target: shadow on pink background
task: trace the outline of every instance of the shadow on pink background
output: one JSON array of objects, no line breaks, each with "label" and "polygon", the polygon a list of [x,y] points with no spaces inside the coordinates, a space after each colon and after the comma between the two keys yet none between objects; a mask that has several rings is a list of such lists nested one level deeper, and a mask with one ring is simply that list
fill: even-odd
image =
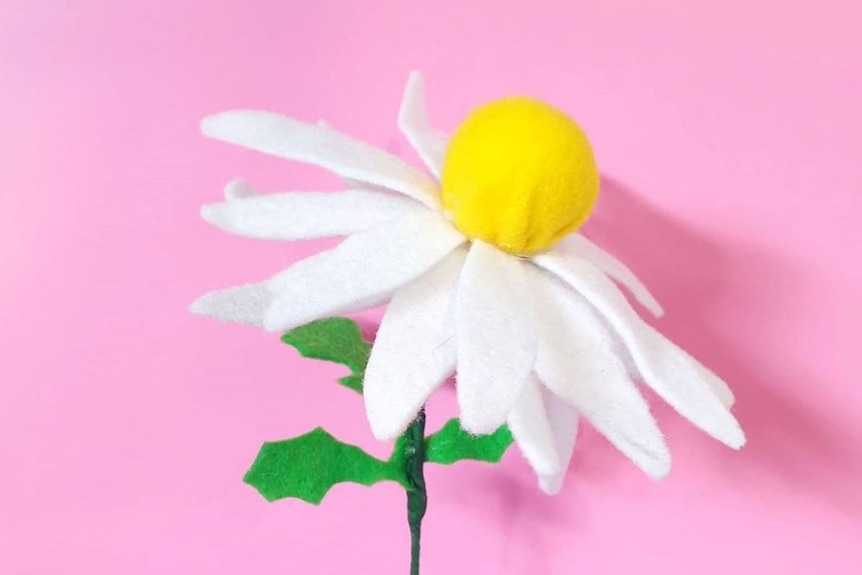
[{"label": "shadow on pink background", "polygon": [[[337,128],[415,159],[394,129],[397,107],[409,69],[425,72],[433,121],[447,131],[477,102],[517,92],[545,98],[576,116],[591,136],[604,176],[601,203],[586,232],[627,261],[664,303],[668,313],[657,325],[732,383],[750,443],[737,454],[709,440],[658,401],[653,406],[673,450],[674,468],[668,480],[652,484],[591,429],[583,432],[563,494],[545,498],[515,449],[496,467],[470,463],[427,471],[431,502],[425,530],[423,572],[486,574],[858,574],[862,525],[862,387],[859,383],[862,268],[862,43],[859,39],[860,4],[854,0],[722,2],[574,2],[238,1],[64,2],[5,0],[0,8],[0,144],[4,178],[0,201],[0,470],[0,571],[3,575],[405,573],[409,554],[403,494],[396,486],[338,486],[319,509],[294,500],[269,505],[240,480],[262,441],[293,436],[319,425],[382,456],[389,448],[372,441],[358,398],[334,384],[340,368],[300,359],[271,335],[190,316],[184,308],[208,289],[261,279],[327,243],[261,243],[225,235],[198,220],[198,205],[219,199],[223,183],[238,175],[267,190],[334,188],[338,182],[322,172],[205,141],[196,126],[205,114],[233,107],[263,107],[312,121],[323,117]],[[428,406],[432,427],[454,414],[453,396],[443,391]],[[378,313],[359,316],[373,330]]]}]

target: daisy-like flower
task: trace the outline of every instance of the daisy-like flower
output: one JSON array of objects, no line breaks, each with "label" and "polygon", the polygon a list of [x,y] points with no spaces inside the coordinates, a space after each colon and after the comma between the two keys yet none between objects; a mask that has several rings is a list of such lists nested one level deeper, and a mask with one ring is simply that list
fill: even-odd
[{"label": "daisy-like flower", "polygon": [[587,217],[598,195],[599,179],[591,148],[581,129],[563,113],[539,101],[521,97],[499,100],[477,108],[449,138],[428,126],[421,76],[415,73],[408,80],[397,125],[425,163],[431,175],[390,154],[320,124],[314,125],[262,111],[230,111],[205,118],[201,129],[206,136],[279,157],[317,165],[338,174],[350,189],[338,192],[293,192],[261,195],[238,181],[227,184],[225,202],[202,207],[204,220],[231,233],[260,239],[287,240],[348,236],[339,246],[298,262],[268,280],[206,294],[191,305],[195,313],[281,332],[318,319],[389,303],[373,346],[364,381],[365,407],[374,436],[385,441],[402,433],[434,390],[455,373],[461,424],[471,434],[490,433],[506,422],[545,492],[557,493],[571,458],[580,416],[588,421],[651,478],[662,478],[670,469],[670,454],[659,429],[635,383],[642,382],[703,431],[734,449],[744,445],[744,434],[729,409],[734,397],[723,381],[641,319],[618,287],[622,286],[653,315],[661,316],[662,308],[627,267],[576,231]]}]

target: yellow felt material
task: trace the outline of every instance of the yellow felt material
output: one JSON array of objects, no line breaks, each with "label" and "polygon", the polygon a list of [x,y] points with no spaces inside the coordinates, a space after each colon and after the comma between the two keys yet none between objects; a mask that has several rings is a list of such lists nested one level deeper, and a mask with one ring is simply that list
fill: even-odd
[{"label": "yellow felt material", "polygon": [[585,222],[597,198],[599,185],[598,172],[589,142],[580,127],[564,113],[540,101],[525,97],[512,97],[491,102],[474,110],[453,134],[446,153],[441,179],[443,205],[453,218],[455,226],[468,238],[482,240],[510,253],[524,255],[541,252]]}]

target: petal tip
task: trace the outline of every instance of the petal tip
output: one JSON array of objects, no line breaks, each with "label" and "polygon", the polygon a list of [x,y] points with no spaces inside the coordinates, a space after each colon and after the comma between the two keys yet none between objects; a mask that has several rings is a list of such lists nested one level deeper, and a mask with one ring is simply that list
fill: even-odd
[{"label": "petal tip", "polygon": [[411,94],[410,95],[420,92],[424,89],[424,84],[423,77],[420,71],[416,70],[410,70],[405,88],[405,95]]},{"label": "petal tip", "polygon": [[722,408],[721,412],[723,420],[721,425],[712,425],[708,429],[702,426],[698,426],[707,431],[710,436],[733,449],[738,450],[746,444],[746,437],[739,423],[733,415],[728,409]]},{"label": "petal tip", "polygon": [[375,392],[376,387],[373,372],[370,379],[366,368],[363,397],[365,406],[365,412],[373,437],[379,441],[390,441],[401,435],[406,428],[409,422],[403,422],[397,421],[387,397],[383,397],[381,393]]},{"label": "petal tip", "polygon": [[637,459],[632,458],[632,461],[653,481],[659,481],[665,478],[669,473],[671,469],[672,460],[670,451],[662,439],[661,445],[654,446],[648,450],[643,450]]},{"label": "petal tip", "polygon": [[644,467],[643,470],[650,479],[654,481],[659,481],[667,477],[671,469],[671,462],[669,457],[665,460],[656,460],[650,463],[650,465]]},{"label": "petal tip", "polygon": [[247,120],[266,113],[254,110],[237,109],[219,112],[205,117],[200,121],[200,128],[201,132],[204,136],[216,139],[223,139],[225,129],[230,128],[235,128],[237,120]]},{"label": "petal tip", "polygon": [[210,311],[211,294],[204,294],[196,299],[187,307],[187,311],[195,315],[204,316],[208,316]]},{"label": "petal tip", "polygon": [[492,433],[502,425],[505,421],[498,423],[491,422],[488,420],[482,419],[478,419],[474,416],[468,415],[462,409],[460,415],[461,426],[464,430],[473,435],[486,435]]},{"label": "petal tip", "polygon": [[201,119],[199,123],[199,128],[201,132],[204,136],[210,137],[212,134],[214,129],[218,123],[218,121],[222,114],[212,114],[214,115],[207,116]]},{"label": "petal tip", "polygon": [[392,421],[386,421],[378,415],[374,415],[366,410],[366,414],[373,437],[379,441],[387,441],[394,440],[402,434],[406,428],[406,425],[399,426],[393,425]]},{"label": "petal tip", "polygon": [[239,178],[235,178],[227,183],[224,187],[223,192],[225,199],[229,201],[259,194],[258,191],[243,180]]},{"label": "petal tip", "polygon": [[200,215],[201,219],[210,224],[218,226],[217,220],[219,220],[217,213],[218,214],[217,204],[206,204],[201,206],[200,211]]},{"label": "petal tip", "polygon": [[552,496],[557,496],[561,492],[563,485],[563,477],[555,477],[551,478],[547,477],[540,477],[539,482],[539,488],[545,495]]},{"label": "petal tip", "polygon": [[232,233],[238,233],[235,229],[235,224],[232,220],[231,213],[224,203],[219,204],[206,204],[201,206],[200,213],[201,219],[208,224],[218,229]]},{"label": "petal tip", "polygon": [[424,98],[424,82],[421,73],[415,70],[410,72],[405,87],[398,115],[398,121],[399,127],[403,130],[410,131],[416,129],[427,129],[427,119]]},{"label": "petal tip", "polygon": [[727,445],[733,449],[739,450],[746,445],[747,439],[742,429],[738,427],[729,439],[730,440],[725,441],[726,445]]}]

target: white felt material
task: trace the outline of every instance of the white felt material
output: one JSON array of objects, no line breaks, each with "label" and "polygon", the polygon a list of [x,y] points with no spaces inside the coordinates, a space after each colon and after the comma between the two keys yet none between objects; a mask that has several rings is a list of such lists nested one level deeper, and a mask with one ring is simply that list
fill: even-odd
[{"label": "white felt material", "polygon": [[624,365],[613,349],[613,338],[595,311],[584,299],[573,293],[551,276],[537,271],[532,277],[531,287],[537,302],[537,321],[540,331],[541,343],[535,367],[537,374],[547,387],[584,417],[613,444],[625,454],[652,479],[661,479],[670,470],[670,453],[644,399],[628,376]]},{"label": "white felt material", "polygon": [[263,319],[274,298],[274,294],[263,284],[250,284],[211,292],[202,296],[192,303],[189,310],[193,313],[225,321],[251,325],[259,327],[263,324]]},{"label": "white felt material", "polygon": [[538,476],[543,477],[555,476],[561,472],[561,465],[556,445],[554,431],[551,427],[548,414],[546,410],[542,387],[536,376],[531,373],[514,407],[508,416],[507,423],[515,441],[525,458]]},{"label": "white felt material", "polygon": [[374,436],[379,440],[391,440],[402,433],[434,390],[455,371],[456,359],[450,328],[445,324],[449,318],[449,309],[466,256],[466,246],[454,251],[436,266],[397,292],[389,303],[375,339],[364,377],[364,398],[367,416]]},{"label": "white felt material", "polygon": [[698,362],[696,362],[698,371],[707,383],[712,391],[726,408],[731,408],[735,402],[735,398],[734,394],[727,383],[707,368]]},{"label": "white felt material", "polygon": [[715,438],[733,448],[740,448],[745,442],[745,437],[737,421],[725,406],[728,400],[724,391],[728,387],[707,369],[640,319],[614,284],[595,266],[584,260],[560,257],[554,253],[535,257],[537,263],[557,275],[581,294],[601,313],[627,347],[645,383],[682,415]]},{"label": "white felt material", "polygon": [[203,135],[275,156],[317,165],[344,177],[385,187],[409,196],[431,207],[439,207],[439,196],[435,182],[423,172],[387,152],[326,127],[306,123],[268,112],[248,110],[235,110],[221,113],[205,118],[200,125]]},{"label": "white felt material", "polygon": [[[370,189],[378,191],[387,190],[385,188],[357,180],[342,176],[340,178],[346,189]],[[334,127],[323,119],[317,121],[317,126],[335,131],[336,131]]]},{"label": "white felt material", "polygon": [[560,465],[560,469],[555,473],[547,475],[539,475],[539,486],[546,494],[551,495],[557,494],[561,490],[572,456],[577,437],[578,427],[578,415],[576,411],[543,386],[542,391],[545,403],[546,412],[553,432],[555,445]]},{"label": "white felt material", "polygon": [[394,292],[427,271],[466,240],[442,217],[434,212],[422,211],[349,237],[336,247],[296,263],[267,282],[270,289],[279,295],[265,316],[264,327],[269,330],[287,330],[316,319],[347,313],[379,305],[391,298]]},{"label": "white felt material", "polygon": [[664,313],[662,307],[645,286],[629,268],[616,258],[582,235],[576,232],[565,237],[555,246],[554,251],[573,257],[579,257],[585,259],[600,269],[610,277],[628,289],[639,303],[645,307],[654,317],[661,317]]},{"label": "white felt material", "polygon": [[237,196],[223,203],[204,205],[201,210],[202,219],[225,231],[245,237],[273,240],[298,240],[349,235],[425,208],[417,202],[404,196],[364,190],[349,190],[340,192],[298,192]]},{"label": "white felt material", "polygon": [[457,394],[462,425],[466,430],[476,434],[491,433],[504,423],[521,393],[535,360],[537,344],[526,277],[525,266],[529,265],[478,240],[474,240],[461,275],[456,298],[456,342],[458,361]]},{"label": "white felt material", "polygon": [[415,71],[409,75],[398,116],[398,127],[434,176],[440,179],[448,140],[444,134],[431,128],[428,120],[424,84],[421,74]]},{"label": "white felt material", "polygon": [[251,197],[259,194],[259,191],[240,179],[233,179],[225,185],[223,192],[226,201],[231,201],[237,199]]}]

